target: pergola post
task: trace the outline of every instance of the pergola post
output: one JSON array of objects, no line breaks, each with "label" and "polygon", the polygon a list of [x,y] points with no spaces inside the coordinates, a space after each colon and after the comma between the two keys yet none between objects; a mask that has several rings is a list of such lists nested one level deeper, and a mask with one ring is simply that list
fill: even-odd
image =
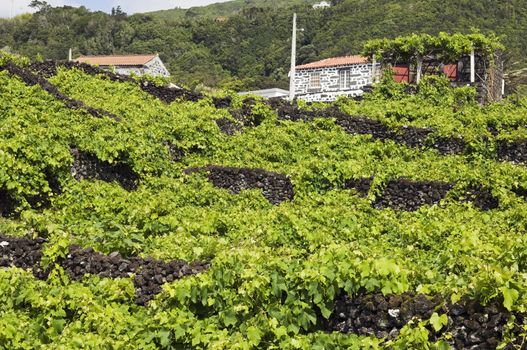
[{"label": "pergola post", "polygon": [[423,60],[421,56],[418,56],[417,61],[416,78],[416,84],[419,84],[421,79],[422,72],[422,68]]},{"label": "pergola post", "polygon": [[473,48],[470,55],[470,81],[471,83],[475,83],[475,53]]}]

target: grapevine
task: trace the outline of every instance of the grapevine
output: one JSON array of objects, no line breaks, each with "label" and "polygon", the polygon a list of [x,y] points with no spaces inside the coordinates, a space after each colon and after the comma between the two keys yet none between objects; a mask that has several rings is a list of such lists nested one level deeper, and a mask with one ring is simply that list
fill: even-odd
[{"label": "grapevine", "polygon": [[[20,57],[0,56],[0,85],[0,345],[10,349],[44,348],[239,349],[378,349],[519,348],[525,339],[527,298],[527,264],[525,228],[527,224],[527,101],[513,99],[485,106],[477,104],[472,88],[451,89],[441,77],[425,77],[416,89],[383,81],[361,100],[341,99],[331,105],[278,101],[233,95],[197,96],[179,90],[177,98],[161,98],[151,92],[166,91],[163,82],[149,79],[146,90],[142,80],[123,78],[84,66],[54,63],[32,64]],[[88,110],[104,111],[95,118]]]}]

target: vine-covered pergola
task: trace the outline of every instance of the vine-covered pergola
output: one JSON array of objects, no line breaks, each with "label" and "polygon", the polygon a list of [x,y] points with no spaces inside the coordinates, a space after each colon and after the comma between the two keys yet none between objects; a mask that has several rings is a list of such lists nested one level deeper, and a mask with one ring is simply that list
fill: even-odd
[{"label": "vine-covered pergola", "polygon": [[[496,91],[497,81],[499,77],[500,96],[502,88],[502,62],[495,61],[501,61],[500,54],[505,48],[496,35],[486,35],[479,33],[463,34],[457,33],[453,34],[442,32],[435,36],[424,34],[414,34],[406,36],[402,36],[392,39],[374,39],[369,41],[364,45],[362,54],[369,57],[372,61],[394,66],[401,62],[414,67],[415,71],[415,82],[419,83],[423,73],[423,63],[426,62],[438,65],[455,64],[459,62],[467,62],[463,65],[465,74],[461,74],[461,82],[468,83],[481,82],[489,95],[490,88]],[[496,100],[490,95],[489,99]],[[495,74],[498,70],[499,74]]]}]

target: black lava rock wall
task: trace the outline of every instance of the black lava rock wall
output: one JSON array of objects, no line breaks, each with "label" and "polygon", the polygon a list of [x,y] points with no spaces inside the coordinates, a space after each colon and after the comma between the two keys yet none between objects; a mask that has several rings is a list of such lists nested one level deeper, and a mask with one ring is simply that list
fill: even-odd
[{"label": "black lava rock wall", "polygon": [[78,180],[89,179],[96,179],[108,182],[117,182],[124,188],[129,191],[136,189],[139,177],[128,164],[121,162],[115,164],[111,164],[100,160],[95,156],[89,153],[81,151],[77,149],[72,149],[71,153],[74,159],[74,162],[71,168],[71,173],[74,178]]},{"label": "black lava rock wall", "polygon": [[[363,336],[374,336],[378,338],[393,339],[398,336],[402,328],[412,319],[423,320],[429,320],[434,312],[440,315],[446,314],[448,318],[448,324],[437,332],[429,325],[430,340],[435,341],[444,334],[448,332],[453,336],[448,341],[454,349],[488,350],[494,349],[503,338],[505,326],[511,315],[501,304],[495,303],[484,306],[475,301],[463,300],[454,304],[438,296],[415,295],[410,293],[399,295],[370,294],[362,292],[352,296],[342,294],[336,298],[334,310],[328,321],[322,321],[326,330],[344,333],[351,333]],[[516,315],[518,319],[523,320],[523,315]],[[516,329],[519,336],[520,329]]]},{"label": "black lava rock wall", "polygon": [[290,179],[285,175],[259,169],[237,168],[212,165],[203,168],[193,169],[189,169],[185,172],[189,173],[202,170],[207,172],[209,181],[216,187],[227,189],[234,194],[238,194],[241,190],[250,189],[261,189],[263,196],[273,204],[277,205],[285,201],[293,200],[294,196],[294,189]]},{"label": "black lava rock wall", "polygon": [[[110,278],[130,278],[133,274],[136,300],[137,305],[145,305],[156,295],[162,291],[162,284],[206,271],[211,264],[206,261],[197,261],[189,264],[181,260],[166,262],[149,258],[144,259],[139,257],[123,258],[118,252],[107,255],[96,252],[92,249],[83,249],[77,246],[70,246],[68,255],[56,261],[68,274],[73,280],[81,280],[87,274]],[[26,269],[31,269],[36,278],[47,279],[48,272],[41,269],[40,263],[42,256],[42,246],[46,241],[41,238],[33,239],[9,237],[0,235],[0,267],[7,267],[13,266]]]}]

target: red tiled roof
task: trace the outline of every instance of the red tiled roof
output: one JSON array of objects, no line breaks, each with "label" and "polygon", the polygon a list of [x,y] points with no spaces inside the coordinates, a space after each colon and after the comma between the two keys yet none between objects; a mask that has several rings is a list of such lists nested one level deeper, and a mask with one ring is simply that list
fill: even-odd
[{"label": "red tiled roof", "polygon": [[330,58],[302,65],[296,66],[296,70],[309,69],[341,66],[357,64],[363,64],[368,62],[368,58],[358,55],[348,56]]},{"label": "red tiled roof", "polygon": [[151,54],[149,55],[133,55],[111,56],[80,56],[76,61],[83,63],[87,63],[92,65],[111,66],[137,66],[144,65],[156,57],[158,55]]}]

